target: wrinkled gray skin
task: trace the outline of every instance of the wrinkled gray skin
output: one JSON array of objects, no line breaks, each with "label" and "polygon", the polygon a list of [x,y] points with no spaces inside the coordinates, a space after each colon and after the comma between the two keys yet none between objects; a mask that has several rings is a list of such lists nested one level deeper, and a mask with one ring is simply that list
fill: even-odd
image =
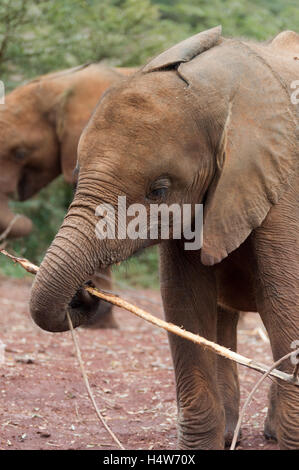
[{"label": "wrinkled gray skin", "polygon": [[[298,147],[296,132],[298,117],[296,107],[290,100],[290,84],[298,74],[298,34],[290,32],[282,33],[266,46],[221,38],[220,28],[214,28],[189,39],[158,56],[127,81],[112,88],[101,101],[79,141],[79,181],[76,195],[60,230],[48,251],[33,285],[30,304],[33,319],[42,328],[51,331],[67,331],[66,310],[76,292],[97,268],[108,266],[125,259],[150,242],[143,240],[98,240],[95,236],[95,209],[102,201],[116,206],[117,196],[126,195],[128,204],[143,203],[149,211],[150,203],[204,203],[204,241],[200,251],[185,251],[182,240],[161,241],[160,245],[161,263],[161,287],[166,319],[235,350],[238,311],[259,311],[268,332],[275,361],[289,351],[291,342],[299,338],[298,249]],[[238,417],[239,391],[237,370],[234,364],[180,338],[169,335],[176,380],[179,429],[179,446],[183,449],[220,449],[230,440]],[[299,449],[299,388],[282,382],[272,394],[266,429],[269,436],[276,435],[281,449]],[[78,305],[70,310],[74,326],[83,324],[89,319]],[[294,366],[288,360],[280,366],[283,371],[292,372]]]}]

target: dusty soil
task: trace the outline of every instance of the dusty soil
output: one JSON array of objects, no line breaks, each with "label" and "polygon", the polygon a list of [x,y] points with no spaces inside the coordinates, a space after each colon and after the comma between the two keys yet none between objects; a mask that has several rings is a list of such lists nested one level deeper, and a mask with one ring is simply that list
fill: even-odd
[{"label": "dusty soil", "polygon": [[[34,325],[28,313],[30,279],[13,281],[9,279],[0,278],[0,339],[6,344],[5,361],[0,367],[0,449],[116,449],[115,445],[100,423],[88,398],[76,357],[70,333],[52,334],[44,332]],[[166,333],[146,323],[127,312],[115,308],[115,313],[120,326],[118,330],[77,330],[83,357],[91,385],[99,407],[110,426],[126,449],[176,449],[176,408],[173,370]],[[242,427],[243,437],[238,449],[277,449],[277,445],[263,438],[263,423],[267,409],[267,392],[269,385],[267,381],[256,394],[248,410]],[[271,356],[268,343],[263,340],[257,328],[262,326],[256,314],[248,314],[239,326],[239,352],[266,364],[271,364]],[[159,293],[151,290],[122,293],[138,305],[161,317],[162,311]],[[256,372],[240,366],[242,404],[259,376]]]}]

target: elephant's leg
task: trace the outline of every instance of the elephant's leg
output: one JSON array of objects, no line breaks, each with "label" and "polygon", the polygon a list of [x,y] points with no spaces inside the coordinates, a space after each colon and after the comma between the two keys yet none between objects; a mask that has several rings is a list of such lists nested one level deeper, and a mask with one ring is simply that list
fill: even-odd
[{"label": "elephant's leg", "polygon": [[[81,296],[85,296],[84,303],[89,310],[90,319],[88,324],[83,326],[84,328],[97,329],[118,328],[118,326],[113,313],[112,305],[109,303],[91,296],[86,292],[81,292]],[[110,268],[108,268],[97,271],[92,278],[91,283],[97,288],[101,290],[108,291],[112,290],[112,285],[111,272]],[[91,310],[94,314],[90,315]],[[81,306],[82,309],[82,303]]]},{"label": "elephant's leg", "polygon": [[[220,449],[224,447],[224,410],[218,389],[217,380],[217,360],[214,354],[191,342],[170,333],[169,337],[175,373],[178,410],[179,440],[180,449]],[[184,252],[179,243],[170,242],[161,244],[161,288],[166,318],[167,320],[192,332],[202,335],[211,340],[216,341],[217,304],[216,289],[213,269],[202,266],[195,252]]]},{"label": "elephant's leg", "polygon": [[269,399],[269,403],[267,415],[265,422],[264,430],[264,434],[267,440],[268,439],[277,440],[276,431],[276,415],[277,393],[277,386],[275,382],[273,382],[270,387],[268,399]]},{"label": "elephant's leg", "polygon": [[[257,280],[256,287],[257,307],[268,332],[274,359],[276,361],[288,353],[292,351],[291,344],[299,338],[299,292],[298,271],[299,261],[298,238],[298,221],[296,215],[298,208],[295,193],[295,187],[289,191],[288,200],[282,200],[278,205],[274,206],[262,226],[256,230],[253,240],[257,265]],[[274,393],[272,409],[275,414],[275,423],[277,439],[281,449],[299,449],[299,387],[279,380],[276,387],[276,398]],[[293,373],[294,365],[289,359],[281,363],[280,369],[288,373]]]},{"label": "elephant's leg", "polygon": [[[279,381],[278,383],[273,385],[270,394],[270,399],[269,408],[265,424],[265,434],[267,437],[276,438],[281,449],[294,449],[299,450],[299,388],[286,382]],[[291,324],[287,320],[280,322],[279,320],[276,322],[273,317],[267,315],[265,322],[272,348],[274,361],[276,361],[291,351],[291,344],[295,338],[299,338],[299,329],[292,323],[294,326],[293,334],[289,329]],[[294,366],[290,360],[285,360],[278,369],[288,373],[292,373]],[[286,315],[291,314],[291,312],[286,312]]]},{"label": "elephant's leg", "polygon": [[[228,445],[231,443],[236,425],[238,420],[240,397],[238,373],[237,364],[234,362],[224,358],[225,357],[218,356],[217,360],[218,370],[218,384],[225,411],[225,444]],[[217,339],[218,343],[236,352],[237,344],[237,328],[239,315],[238,311],[232,310],[218,304]]]}]

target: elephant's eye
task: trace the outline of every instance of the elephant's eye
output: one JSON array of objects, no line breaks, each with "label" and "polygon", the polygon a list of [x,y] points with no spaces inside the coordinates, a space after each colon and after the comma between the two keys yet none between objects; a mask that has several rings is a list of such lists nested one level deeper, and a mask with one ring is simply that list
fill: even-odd
[{"label": "elephant's eye", "polygon": [[20,147],[21,148],[16,148],[13,153],[15,160],[20,161],[24,160],[27,156],[28,154],[28,150]]},{"label": "elephant's eye", "polygon": [[170,182],[168,178],[161,178],[153,183],[150,188],[150,190],[147,195],[147,199],[154,200],[159,200],[163,199],[166,195],[168,191],[170,184]]},{"label": "elephant's eye", "polygon": [[151,199],[159,199],[163,198],[164,195],[165,197],[168,188],[158,188],[151,191],[148,196]]}]

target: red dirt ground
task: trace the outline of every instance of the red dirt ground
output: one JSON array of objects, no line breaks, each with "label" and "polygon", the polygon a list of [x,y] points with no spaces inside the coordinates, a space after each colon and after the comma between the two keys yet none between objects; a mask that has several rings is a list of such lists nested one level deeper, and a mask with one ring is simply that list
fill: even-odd
[{"label": "red dirt ground", "polygon": [[[115,444],[101,425],[88,398],[76,357],[70,333],[54,334],[46,333],[33,324],[28,312],[28,301],[30,286],[30,279],[14,281],[10,279],[0,278],[0,339],[6,344],[5,363],[0,365],[0,449],[81,449],[116,449]],[[92,388],[99,407],[108,423],[126,449],[176,449],[176,408],[173,370],[166,333],[124,311],[114,309],[120,326],[120,330],[77,330],[82,354]],[[238,449],[277,449],[277,445],[263,438],[263,423],[267,409],[267,392],[269,385],[268,381],[257,392],[248,410],[242,427],[243,437]],[[262,325],[256,314],[247,314],[239,328],[239,352],[266,364],[271,364],[270,346],[264,341],[256,329]],[[128,299],[158,316],[162,316],[159,292],[153,291],[121,292]],[[240,367],[242,404],[260,375],[244,367]]]}]

